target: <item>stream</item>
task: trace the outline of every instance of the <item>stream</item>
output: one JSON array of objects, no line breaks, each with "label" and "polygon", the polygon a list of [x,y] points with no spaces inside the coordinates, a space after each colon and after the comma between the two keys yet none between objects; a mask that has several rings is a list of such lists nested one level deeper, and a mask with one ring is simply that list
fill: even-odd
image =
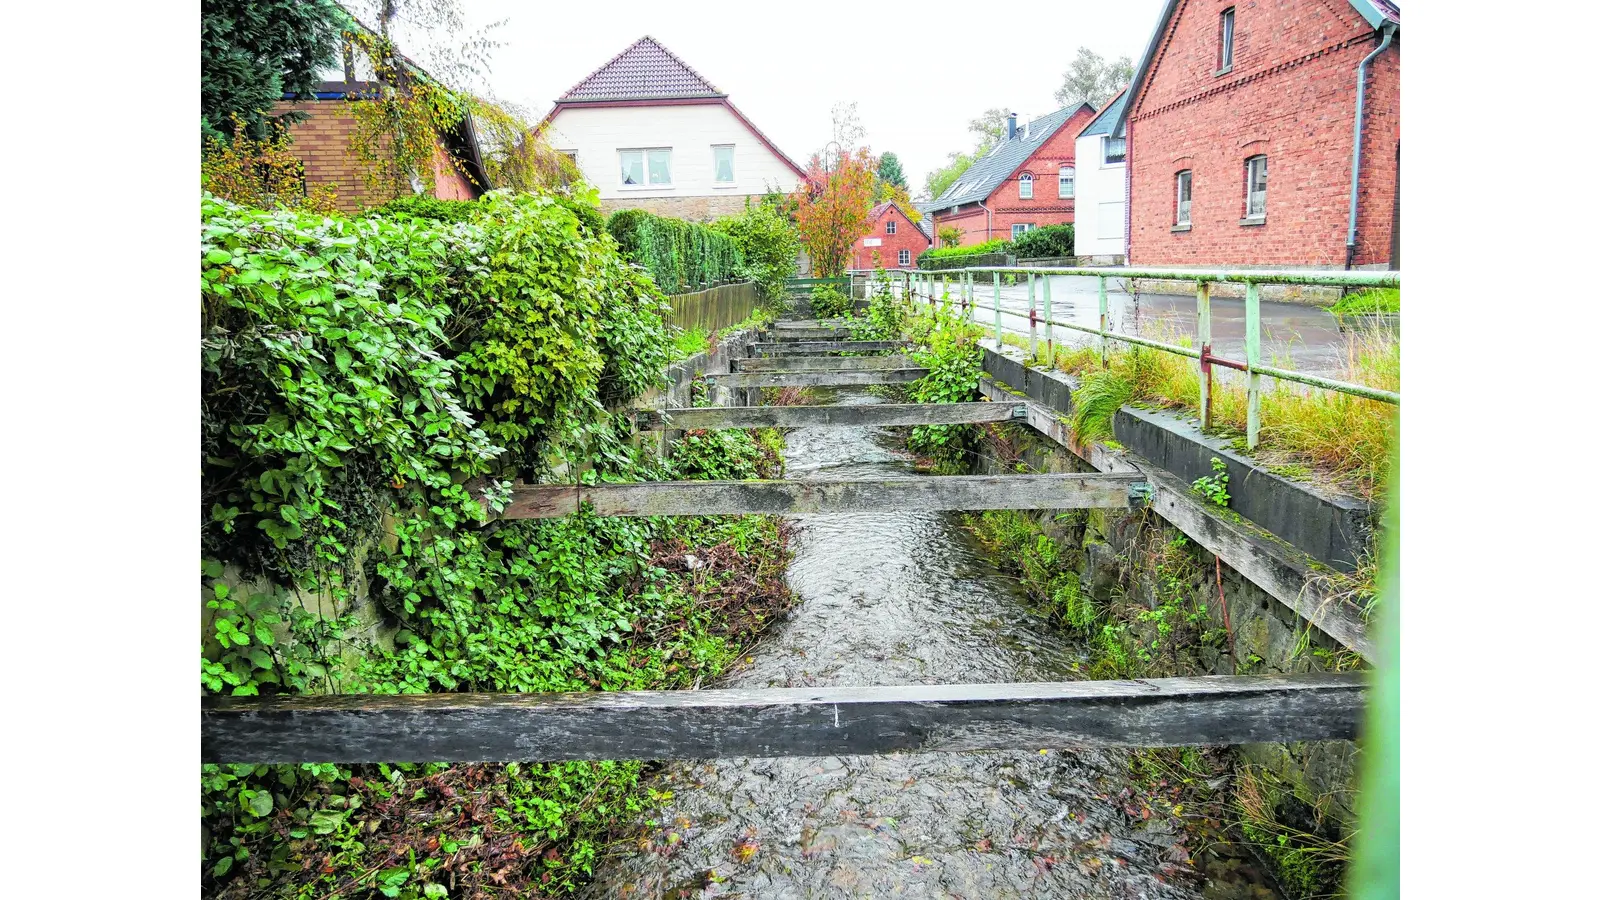
[{"label": "stream", "polygon": [[[636,840],[620,842],[598,864],[588,897],[726,898],[1260,898],[1277,896],[1257,883],[1211,884],[1193,876],[1182,834],[1171,823],[1135,822],[1114,798],[1129,782],[1124,751],[1061,751],[1022,746],[1013,751],[672,762],[650,780],[653,790],[672,795],[639,829]],[[990,565],[954,514],[885,511],[873,513],[798,516],[788,580],[799,599],[791,614],[716,686],[752,688],[1072,680],[1085,651],[1029,610],[1014,581]],[[787,434],[787,477],[829,479],[912,474],[912,464],[884,428],[799,428]],[[878,403],[863,391],[840,391],[830,403]]]}]

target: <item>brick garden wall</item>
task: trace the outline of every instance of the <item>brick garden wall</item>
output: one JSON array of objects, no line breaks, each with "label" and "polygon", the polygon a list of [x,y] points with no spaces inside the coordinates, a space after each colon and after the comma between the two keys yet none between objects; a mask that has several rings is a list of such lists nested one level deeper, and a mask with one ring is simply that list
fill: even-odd
[{"label": "brick garden wall", "polygon": [[[1159,52],[1155,67],[1134,106],[1131,131],[1132,192],[1130,262],[1137,265],[1247,265],[1340,266],[1344,265],[1357,65],[1379,39],[1348,3],[1331,0],[1263,0],[1249,5],[1226,0],[1184,0]],[[1399,135],[1399,42],[1373,62],[1369,75],[1356,266],[1388,262],[1394,209]],[[1263,153],[1268,159],[1266,218],[1264,224],[1241,224],[1245,203],[1245,159]],[[1230,72],[1218,74],[1219,16],[1228,6],[1235,9],[1235,54]],[[1193,171],[1191,228],[1175,232],[1177,171]]]}]

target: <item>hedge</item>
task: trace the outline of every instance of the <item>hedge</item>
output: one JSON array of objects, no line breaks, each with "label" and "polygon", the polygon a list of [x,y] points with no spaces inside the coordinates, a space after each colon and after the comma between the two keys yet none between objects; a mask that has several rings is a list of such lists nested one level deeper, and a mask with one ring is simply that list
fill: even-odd
[{"label": "hedge", "polygon": [[1030,259],[1072,256],[1074,252],[1074,228],[1072,224],[1055,224],[1029,230],[1018,237],[1012,243],[1012,251],[1017,258]]},{"label": "hedge", "polygon": [[743,267],[743,257],[736,242],[726,234],[695,223],[659,216],[640,209],[626,209],[612,214],[607,223],[607,229],[616,240],[624,257],[647,270],[661,291],[668,294],[685,292],[737,280]]},{"label": "hedge", "polygon": [[[938,269],[960,267],[979,264],[972,257],[1010,253],[1010,242],[1000,239],[996,239],[974,245],[931,249],[919,255],[917,259],[918,268],[927,269]],[[988,264],[1006,264],[1002,262]]]}]

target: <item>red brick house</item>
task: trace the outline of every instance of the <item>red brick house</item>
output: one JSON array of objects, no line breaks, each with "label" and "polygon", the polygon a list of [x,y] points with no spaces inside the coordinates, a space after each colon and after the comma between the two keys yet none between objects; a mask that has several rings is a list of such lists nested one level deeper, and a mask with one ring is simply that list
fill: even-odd
[{"label": "red brick house", "polygon": [[873,269],[880,265],[885,269],[914,268],[917,256],[931,248],[931,238],[914,223],[896,203],[889,201],[875,205],[870,214],[871,230],[854,243],[852,269]]},{"label": "red brick house", "polygon": [[1112,133],[1126,138],[1128,179],[1128,260],[1138,265],[1243,265],[1337,267],[1398,267],[1399,95],[1399,9],[1385,0],[1168,0]]},{"label": "red brick house", "polygon": [[952,226],[963,230],[961,245],[973,245],[993,239],[1011,239],[1024,231],[1046,225],[1074,222],[1075,162],[1075,137],[1095,117],[1095,110],[1086,103],[1074,108],[1065,108],[1027,123],[1019,128],[1014,114],[1008,118],[1007,135],[923,210],[932,218],[933,231]]},{"label": "red brick house", "polygon": [[[356,126],[354,107],[379,87],[368,81],[330,81],[320,84],[313,98],[280,101],[273,109],[273,116],[292,110],[303,114],[305,118],[289,127],[293,152],[302,161],[307,188],[326,186],[334,188],[337,208],[349,214],[395,199],[390,196],[375,196],[368,190],[363,177],[363,163],[351,151],[350,137]],[[441,135],[433,164],[435,184],[432,195],[440,199],[474,199],[486,192],[488,181],[483,169],[479,147],[470,117],[466,117],[451,133]]]}]

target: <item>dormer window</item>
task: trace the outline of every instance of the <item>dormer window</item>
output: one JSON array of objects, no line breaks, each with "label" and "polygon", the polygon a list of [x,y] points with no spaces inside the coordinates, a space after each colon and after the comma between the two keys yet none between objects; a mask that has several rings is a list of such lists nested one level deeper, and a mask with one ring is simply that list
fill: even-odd
[{"label": "dormer window", "polygon": [[1234,51],[1235,9],[1231,7],[1221,12],[1220,29],[1218,75],[1230,72],[1233,64]]},{"label": "dormer window", "polygon": [[1025,200],[1033,198],[1033,176],[1028,173],[1024,173],[1019,178],[1019,187],[1018,185],[1019,198]]}]

